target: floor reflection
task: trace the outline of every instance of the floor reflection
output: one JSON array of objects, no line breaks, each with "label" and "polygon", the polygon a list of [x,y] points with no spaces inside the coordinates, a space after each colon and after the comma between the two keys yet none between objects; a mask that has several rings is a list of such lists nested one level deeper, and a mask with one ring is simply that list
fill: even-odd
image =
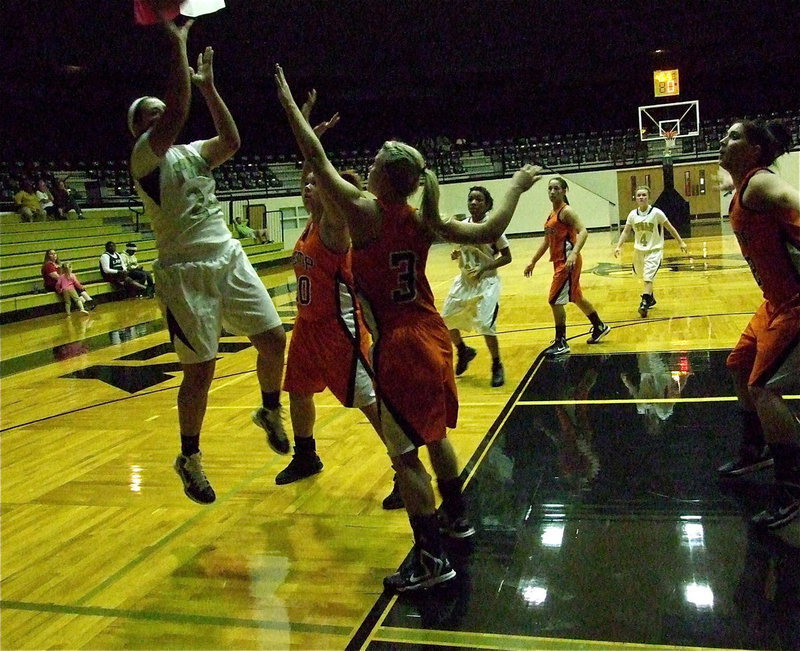
[{"label": "floor reflection", "polygon": [[[735,448],[736,402],[727,399],[733,393],[724,365],[726,350],[662,354],[574,355],[566,360],[544,363],[509,414],[465,491],[478,531],[469,561],[462,560],[464,579],[446,590],[399,599],[385,619],[384,626],[502,635],[702,647],[800,649],[800,522],[794,545],[770,535],[760,538],[748,530],[748,517],[763,506],[771,477],[768,473],[731,484],[718,482],[715,469]],[[405,644],[394,648],[427,648],[424,644]],[[383,643],[372,643],[369,649],[389,648]],[[713,400],[691,401],[686,397],[709,397]]]}]

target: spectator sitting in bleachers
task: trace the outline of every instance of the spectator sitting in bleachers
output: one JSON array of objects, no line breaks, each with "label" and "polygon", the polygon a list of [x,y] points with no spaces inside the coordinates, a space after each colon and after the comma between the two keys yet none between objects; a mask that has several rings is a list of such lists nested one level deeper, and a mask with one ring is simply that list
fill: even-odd
[{"label": "spectator sitting in bleachers", "polygon": [[53,195],[50,190],[45,179],[41,178],[38,182],[36,192],[35,194],[39,201],[42,208],[50,219],[57,219],[57,209],[53,200]]},{"label": "spectator sitting in bleachers", "polygon": [[81,313],[88,314],[86,307],[90,309],[94,309],[95,303],[78,280],[77,275],[72,272],[72,266],[70,262],[64,261],[60,267],[60,274],[56,284],[55,290],[61,297],[65,305],[66,315],[70,315],[73,301],[77,305]]},{"label": "spectator sitting in bleachers", "polygon": [[81,209],[76,202],[72,195],[71,190],[67,188],[64,180],[60,179],[56,181],[56,186],[53,192],[53,201],[57,211],[57,217],[60,219],[68,219],[68,213],[73,209],[76,213],[78,219],[84,219],[83,214]]},{"label": "spectator sitting in bleachers", "polygon": [[136,252],[138,248],[137,244],[133,242],[126,243],[126,250],[120,255],[130,277],[138,283],[146,285],[148,298],[153,298],[155,294],[155,288],[153,275],[142,267],[139,263],[136,257]]},{"label": "spectator sitting in bleachers", "polygon": [[35,193],[35,189],[31,180],[26,178],[21,181],[20,185],[20,189],[14,196],[15,209],[21,216],[23,221],[32,222],[38,218],[43,221],[46,220],[46,214],[42,207],[40,202]]},{"label": "spectator sitting in bleachers", "polygon": [[41,272],[45,291],[56,291],[56,286],[59,276],[59,261],[57,253],[54,249],[50,249],[45,252]]},{"label": "spectator sitting in bleachers", "polygon": [[268,232],[267,228],[254,230],[246,222],[241,215],[238,215],[233,218],[233,224],[234,234],[238,239],[247,238],[252,238],[261,244],[271,243],[272,241],[268,236]]},{"label": "spectator sitting in bleachers", "polygon": [[108,241],[105,246],[105,252],[101,255],[99,260],[101,273],[105,281],[110,283],[121,289],[125,289],[129,296],[144,295],[147,290],[146,286],[138,282],[129,276],[126,266],[119,253],[116,252],[116,244],[112,241]]}]

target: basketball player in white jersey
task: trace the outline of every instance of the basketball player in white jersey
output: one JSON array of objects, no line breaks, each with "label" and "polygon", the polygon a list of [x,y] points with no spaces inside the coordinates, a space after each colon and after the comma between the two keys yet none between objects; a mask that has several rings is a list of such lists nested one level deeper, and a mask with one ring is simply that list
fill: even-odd
[{"label": "basketball player in white jersey", "polygon": [[614,252],[615,257],[619,257],[622,245],[632,229],[634,233],[634,254],[633,265],[634,273],[643,279],[643,292],[638,310],[641,317],[646,317],[649,309],[656,304],[653,292],[654,278],[661,264],[663,256],[664,236],[663,229],[666,228],[678,242],[683,253],[687,251],[686,244],[663,212],[650,204],[650,189],[646,186],[639,186],[634,193],[637,207],[630,212]]},{"label": "basketball player in white jersey", "polygon": [[[179,26],[169,20],[164,24],[170,41],[169,80],[165,101],[150,96],[136,99],[128,110],[128,127],[136,140],[131,157],[131,170],[138,194],[151,221],[159,254],[154,269],[162,310],[184,374],[177,400],[182,449],[173,466],[183,482],[185,494],[195,502],[206,504],[215,501],[215,494],[202,468],[199,438],[214,372],[220,333],[223,325],[232,332],[247,336],[258,351],[257,372],[264,405],[253,413],[253,421],[266,430],[268,443],[277,453],[288,454],[289,445],[280,416],[280,390],[286,336],[272,301],[237,240],[231,237],[221,205],[215,195],[215,182],[211,170],[230,158],[239,148],[240,140],[236,124],[214,85],[212,48],[208,47],[199,55],[196,71],[188,66],[186,42],[191,21]],[[215,137],[182,145],[173,144],[187,119],[191,98],[191,82],[197,86],[211,114],[217,133]]]},{"label": "basketball player in white jersey", "polygon": [[[442,313],[457,354],[456,375],[461,376],[466,370],[469,363],[476,355],[476,350],[464,344],[460,330],[475,331],[483,335],[492,358],[491,377],[491,387],[498,387],[504,384],[504,370],[501,362],[496,329],[501,284],[497,269],[510,263],[512,259],[509,242],[503,234],[493,244],[463,245],[453,251],[451,258],[459,260],[460,272],[453,282],[449,293],[444,302]],[[488,189],[482,186],[470,187],[468,197],[469,223],[481,223],[493,205],[493,199]]]}]

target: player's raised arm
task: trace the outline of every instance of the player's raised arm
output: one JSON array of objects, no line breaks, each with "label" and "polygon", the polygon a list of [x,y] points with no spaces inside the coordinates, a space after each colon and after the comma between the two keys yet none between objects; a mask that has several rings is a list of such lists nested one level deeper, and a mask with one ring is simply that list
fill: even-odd
[{"label": "player's raised arm", "polygon": [[195,70],[190,68],[191,80],[202,94],[213,120],[217,135],[210,139],[203,142],[200,153],[212,169],[219,166],[235,154],[241,146],[241,141],[237,126],[227,106],[217,90],[214,79],[213,62],[214,52],[211,47],[206,47],[204,51],[198,55],[197,66]]},{"label": "player's raised arm", "polygon": [[319,185],[331,201],[347,219],[351,228],[365,230],[369,228],[369,223],[375,220],[377,216],[374,201],[367,200],[361,192],[341,177],[328,158],[318,136],[296,103],[281,66],[276,64],[274,77],[280,101],[286,113],[291,128],[303,156],[312,170]]},{"label": "player's raised arm", "polygon": [[191,95],[190,69],[187,54],[187,37],[193,21],[191,19],[180,25],[172,21],[164,21],[164,27],[169,39],[170,51],[168,64],[169,72],[167,88],[164,98],[163,114],[152,127],[149,138],[150,146],[156,156],[161,157],[176,140],[188,117]]},{"label": "player's raised arm", "polygon": [[438,187],[436,193],[429,196],[428,205],[423,205],[422,213],[429,228],[444,238],[452,242],[467,244],[491,243],[499,238],[507,228],[516,209],[521,195],[532,187],[540,178],[541,167],[530,165],[525,165],[513,175],[509,187],[499,206],[493,213],[480,223],[469,223],[451,219],[446,221],[442,220],[438,210]]}]

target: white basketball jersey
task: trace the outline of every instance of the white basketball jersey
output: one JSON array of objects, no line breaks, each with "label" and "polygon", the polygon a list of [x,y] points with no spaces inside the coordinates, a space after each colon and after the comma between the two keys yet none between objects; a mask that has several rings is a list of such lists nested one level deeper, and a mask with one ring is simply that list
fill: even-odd
[{"label": "white basketball jersey", "polygon": [[634,233],[634,240],[635,248],[639,250],[648,251],[658,250],[663,248],[664,242],[663,223],[667,221],[666,215],[659,209],[651,205],[646,212],[642,213],[636,208],[629,213],[626,224],[632,226]]},{"label": "white basketball jersey", "polygon": [[[483,261],[485,256],[493,260],[499,252],[505,248],[509,247],[509,243],[505,235],[502,235],[492,244],[461,245],[460,249],[461,251],[460,265],[462,269],[470,269],[475,267]],[[497,276],[497,269],[492,269],[484,272],[483,277],[490,277]],[[473,223],[471,216],[467,218],[467,223]]]},{"label": "white basketball jersey", "polygon": [[145,207],[145,214],[150,218],[155,235],[161,265],[166,265],[175,263],[211,259],[220,254],[232,237],[227,225],[222,208],[215,195],[215,181],[208,164],[199,153],[203,141],[197,141],[187,145],[175,145],[169,148],[163,158],[158,158],[149,145],[149,132],[141,136],[134,147],[131,159],[131,169],[137,192]]}]

